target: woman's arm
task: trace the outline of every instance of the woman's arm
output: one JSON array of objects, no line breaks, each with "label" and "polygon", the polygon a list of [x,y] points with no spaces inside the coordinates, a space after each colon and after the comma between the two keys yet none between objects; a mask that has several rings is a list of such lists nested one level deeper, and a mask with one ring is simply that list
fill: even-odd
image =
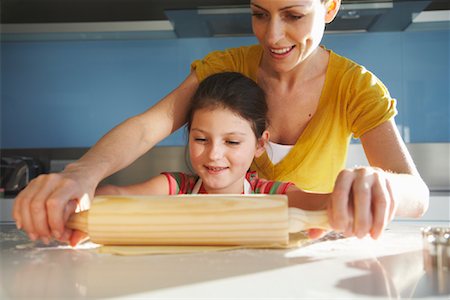
[{"label": "woman's arm", "polygon": [[154,106],[143,113],[129,119],[113,129],[102,138],[79,160],[67,166],[63,172],[56,174],[41,175],[30,183],[17,197],[13,209],[13,216],[18,227],[26,231],[32,240],[41,239],[47,242],[52,236],[61,240],[68,240],[71,234],[71,230],[65,229],[64,225],[68,218],[74,211],[76,206],[72,203],[80,204],[81,199],[85,199],[87,207],[96,187],[101,180],[127,166],[184,123],[190,99],[198,86],[198,81],[193,71],[182,84]]},{"label": "woman's arm", "polygon": [[371,167],[363,167],[343,170],[338,176],[332,195],[332,199],[329,208],[330,224],[337,230],[342,231],[346,235],[354,235],[362,237],[369,233],[373,238],[378,238],[382,231],[394,216],[419,217],[425,213],[428,207],[429,195],[428,188],[420,176],[406,147],[400,136],[394,121],[390,120],[385,122],[361,136],[361,141]]}]

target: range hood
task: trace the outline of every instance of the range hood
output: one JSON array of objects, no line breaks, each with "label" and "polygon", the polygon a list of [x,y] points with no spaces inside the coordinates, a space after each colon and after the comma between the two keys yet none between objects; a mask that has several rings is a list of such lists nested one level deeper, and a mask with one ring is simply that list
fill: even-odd
[{"label": "range hood", "polygon": [[[2,41],[10,37],[39,35],[47,37],[57,35],[69,38],[97,38],[110,38],[127,36],[133,38],[175,38],[237,36],[246,36],[252,34],[249,0],[91,0],[1,0],[1,31]],[[342,0],[341,8],[335,20],[326,27],[327,33],[418,30],[422,28],[450,28],[450,0]],[[436,19],[436,14],[423,14],[437,12],[441,16]]]},{"label": "range hood", "polygon": [[[392,0],[382,0],[376,1],[360,0],[356,1],[352,0],[343,0],[340,11],[334,21],[326,26],[326,33],[357,32],[398,31],[407,30],[414,22],[414,18],[430,7],[440,8],[441,15],[446,14],[450,15],[450,1],[446,0],[435,1],[427,0],[396,1]],[[200,7],[196,9],[170,10],[165,11],[168,18],[174,26],[177,37],[195,37],[228,36],[251,35],[252,31],[251,25],[250,10],[247,6]],[[450,29],[450,18],[440,25]],[[445,4],[437,6],[433,4],[440,3]],[[432,18],[429,22],[433,22]]]}]

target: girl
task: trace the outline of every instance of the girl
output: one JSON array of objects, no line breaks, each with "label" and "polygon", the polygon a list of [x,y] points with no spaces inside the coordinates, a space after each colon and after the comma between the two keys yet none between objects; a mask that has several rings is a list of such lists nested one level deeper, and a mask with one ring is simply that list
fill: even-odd
[{"label": "girl", "polygon": [[127,186],[119,186],[107,185],[98,188],[96,194],[128,194],[141,195],[152,194],[165,195],[188,194],[250,194],[254,193],[271,194],[288,194],[291,206],[313,209],[317,209],[324,206],[329,195],[325,194],[310,194],[299,190],[291,183],[259,179],[256,173],[248,171],[253,159],[264,153],[266,144],[269,138],[266,119],[267,109],[264,91],[252,80],[239,73],[231,72],[224,72],[209,76],[199,86],[191,101],[191,105],[187,117],[188,143],[190,162],[195,174],[191,175],[177,172],[173,173],[165,172],[143,183]]}]

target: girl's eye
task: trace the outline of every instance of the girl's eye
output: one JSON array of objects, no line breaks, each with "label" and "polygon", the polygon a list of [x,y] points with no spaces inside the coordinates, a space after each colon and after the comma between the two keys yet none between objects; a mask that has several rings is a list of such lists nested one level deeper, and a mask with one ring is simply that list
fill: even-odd
[{"label": "girl's eye", "polygon": [[238,145],[241,143],[238,141],[227,141],[227,144],[232,145]]}]

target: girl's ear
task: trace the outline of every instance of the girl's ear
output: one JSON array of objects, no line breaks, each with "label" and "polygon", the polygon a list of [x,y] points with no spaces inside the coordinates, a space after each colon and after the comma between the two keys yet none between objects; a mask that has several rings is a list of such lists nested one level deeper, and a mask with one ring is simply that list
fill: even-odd
[{"label": "girl's ear", "polygon": [[255,157],[259,157],[260,156],[264,153],[265,149],[265,145],[268,143],[269,139],[269,133],[266,129],[266,131],[264,131],[260,138],[259,138],[257,142],[257,146],[255,154]]},{"label": "girl's ear", "polygon": [[333,20],[336,16],[339,10],[341,4],[341,0],[324,0],[326,1],[325,6],[326,10],[325,21],[327,24],[333,21]]}]

